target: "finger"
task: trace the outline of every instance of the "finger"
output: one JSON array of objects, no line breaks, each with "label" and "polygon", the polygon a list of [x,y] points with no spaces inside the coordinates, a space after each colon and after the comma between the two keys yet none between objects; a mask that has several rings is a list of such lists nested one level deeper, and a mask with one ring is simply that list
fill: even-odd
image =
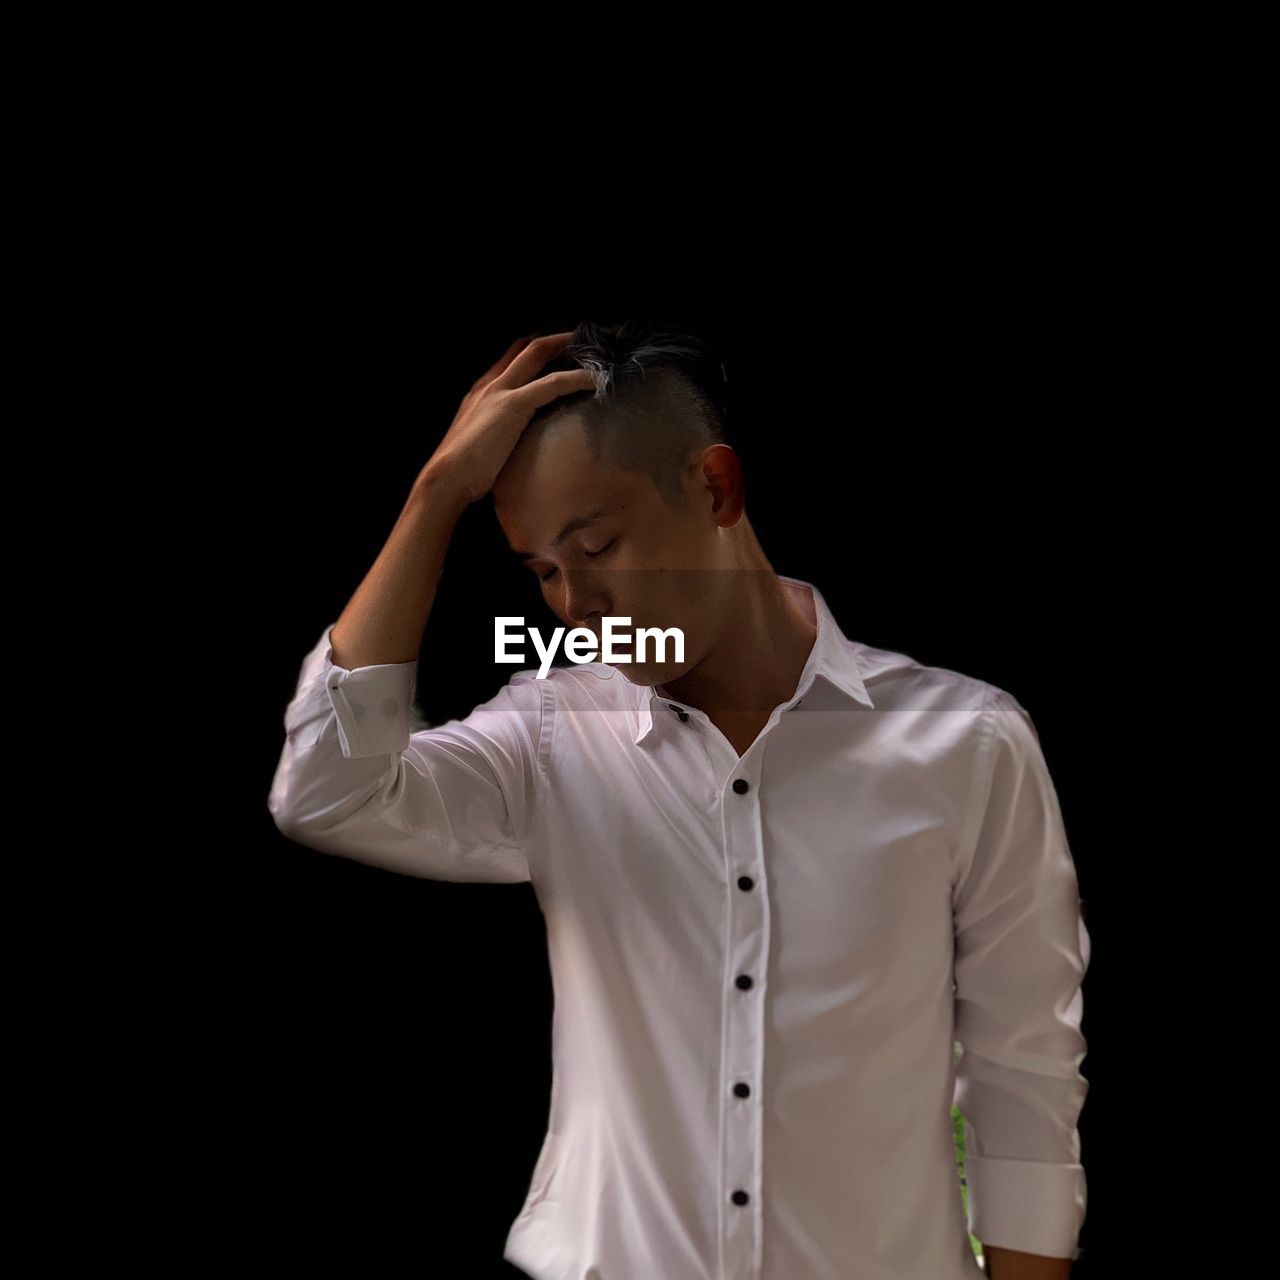
[{"label": "finger", "polygon": [[471,390],[475,391],[492,381],[504,371],[515,356],[530,340],[529,335],[523,335],[513,341],[494,364],[473,383]]},{"label": "finger", "polygon": [[595,388],[595,380],[586,368],[551,373],[519,388],[521,406],[531,411],[561,396]]},{"label": "finger", "polygon": [[560,333],[541,336],[532,339],[495,380],[497,389],[512,390],[524,385],[536,377],[541,369],[554,358],[561,355],[573,336],[573,330]]}]

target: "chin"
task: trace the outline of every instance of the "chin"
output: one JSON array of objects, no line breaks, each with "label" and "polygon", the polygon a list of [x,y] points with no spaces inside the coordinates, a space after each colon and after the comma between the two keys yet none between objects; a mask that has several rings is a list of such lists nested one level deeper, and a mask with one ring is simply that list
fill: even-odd
[{"label": "chin", "polygon": [[669,665],[657,665],[650,663],[637,664],[633,663],[603,663],[623,674],[632,683],[639,686],[649,687],[668,684],[685,674],[688,669]]}]

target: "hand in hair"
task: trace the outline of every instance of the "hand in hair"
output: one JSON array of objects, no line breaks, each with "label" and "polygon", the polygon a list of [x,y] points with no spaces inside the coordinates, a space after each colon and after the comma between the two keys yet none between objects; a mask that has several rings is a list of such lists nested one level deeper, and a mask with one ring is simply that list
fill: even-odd
[{"label": "hand in hair", "polygon": [[572,331],[516,340],[490,368],[478,378],[464,398],[449,429],[424,469],[469,505],[489,493],[535,411],[558,397],[595,388],[594,376],[583,367],[538,375],[541,369],[563,353],[573,335]]}]

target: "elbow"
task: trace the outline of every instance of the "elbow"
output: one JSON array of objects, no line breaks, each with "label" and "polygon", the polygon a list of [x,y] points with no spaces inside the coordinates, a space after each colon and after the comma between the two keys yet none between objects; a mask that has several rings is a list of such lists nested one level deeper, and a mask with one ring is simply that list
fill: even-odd
[{"label": "elbow", "polygon": [[296,789],[285,786],[283,778],[277,777],[267,796],[267,806],[276,829],[285,837],[297,843],[306,844],[310,835],[326,825],[317,813],[307,813],[305,805],[300,804]]},{"label": "elbow", "polygon": [[277,769],[268,792],[267,806],[277,830],[292,841],[315,848],[320,841],[329,846],[347,837],[359,837],[388,810],[402,776],[398,757],[382,756],[340,762],[299,760],[286,754]]},{"label": "elbow", "polygon": [[275,826],[280,834],[291,840],[298,841],[300,825],[297,816],[285,802],[285,798],[274,789],[268,794],[267,806]]},{"label": "elbow", "polygon": [[309,835],[332,824],[338,811],[330,799],[325,786],[286,752],[282,757],[271,782],[267,797],[267,806],[277,830],[286,837],[298,843],[307,843]]},{"label": "elbow", "polygon": [[299,844],[310,845],[317,835],[334,825],[335,819],[331,813],[327,816],[315,813],[309,814],[300,810],[296,804],[291,804],[288,799],[273,792],[268,798],[268,807],[277,830],[285,837]]},{"label": "elbow", "polygon": [[361,797],[343,797],[337,801],[320,792],[296,794],[291,789],[273,788],[268,797],[268,808],[277,829],[286,838],[310,848],[326,851],[368,826],[371,807],[375,805],[377,792]]}]

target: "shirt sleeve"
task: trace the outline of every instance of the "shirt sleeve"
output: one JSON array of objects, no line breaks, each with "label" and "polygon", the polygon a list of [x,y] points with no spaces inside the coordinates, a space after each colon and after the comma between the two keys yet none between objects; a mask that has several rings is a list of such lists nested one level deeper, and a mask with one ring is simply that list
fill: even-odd
[{"label": "shirt sleeve", "polygon": [[544,778],[543,729],[547,681],[537,679],[534,668],[514,673],[496,695],[463,718],[414,730],[411,719],[419,663],[377,664],[348,670],[332,662],[331,622],[302,663],[294,695],[284,711],[285,741],[269,792],[268,807],[280,832],[304,846],[408,875],[457,882],[518,882],[531,880],[528,845]]},{"label": "shirt sleeve", "polygon": [[965,1158],[969,1229],[985,1244],[1059,1258],[1077,1258],[1087,1190],[1077,1123],[1089,1086],[1080,1069],[1087,1047],[1082,1031],[1082,985],[1089,961],[1089,937],[1084,924],[1077,876],[1055,791],[1032,719],[1011,694],[992,686],[987,694],[978,753],[976,802],[954,888],[956,1038],[961,1045],[954,1100],[965,1119]]}]

